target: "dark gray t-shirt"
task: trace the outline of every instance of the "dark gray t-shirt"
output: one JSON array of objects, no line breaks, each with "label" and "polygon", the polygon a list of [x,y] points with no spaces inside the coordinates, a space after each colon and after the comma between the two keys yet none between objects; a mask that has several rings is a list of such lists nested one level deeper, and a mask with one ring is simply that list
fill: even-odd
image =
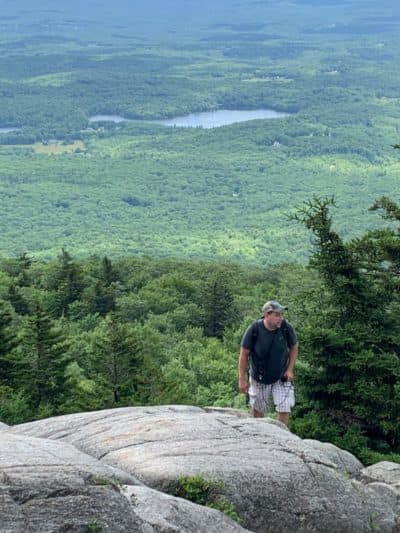
[{"label": "dark gray t-shirt", "polygon": [[[268,384],[276,382],[286,371],[288,364],[288,356],[289,348],[297,343],[297,336],[292,326],[286,321],[284,326],[272,331],[269,330],[265,327],[262,318],[248,327],[242,338],[241,346],[250,350],[250,370],[252,378],[263,383]],[[287,328],[286,335],[283,331],[283,327]]]}]

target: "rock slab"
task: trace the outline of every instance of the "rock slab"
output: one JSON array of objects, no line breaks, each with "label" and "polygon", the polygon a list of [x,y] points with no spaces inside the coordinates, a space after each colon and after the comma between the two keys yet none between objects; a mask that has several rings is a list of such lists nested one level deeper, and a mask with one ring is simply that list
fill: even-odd
[{"label": "rock slab", "polygon": [[[393,488],[383,481],[384,490],[377,490],[375,484],[361,481],[362,465],[350,454],[330,445],[300,439],[278,423],[267,419],[254,419],[233,410],[208,410],[187,406],[163,406],[159,407],[134,407],[63,416],[10,428],[7,433],[64,441],[107,465],[117,468],[133,476],[147,486],[158,491],[173,493],[180,477],[199,474],[205,478],[224,482],[219,494],[233,505],[242,520],[242,526],[253,532],[319,532],[346,533],[377,531],[391,533],[395,532],[399,511],[399,501],[393,496]],[[151,504],[143,504],[140,517],[149,519]],[[162,505],[157,502],[152,512]],[[163,519],[160,514],[158,528]]]},{"label": "rock slab", "polygon": [[117,468],[108,465],[80,451],[74,446],[65,442],[12,433],[0,432],[0,533],[25,533],[86,532],[91,531],[121,533],[131,532],[146,533],[175,532],[190,533],[194,531],[201,533],[219,533],[223,531],[230,533],[241,533],[247,531],[222,513],[181,499],[166,495],[144,486],[133,476]]}]

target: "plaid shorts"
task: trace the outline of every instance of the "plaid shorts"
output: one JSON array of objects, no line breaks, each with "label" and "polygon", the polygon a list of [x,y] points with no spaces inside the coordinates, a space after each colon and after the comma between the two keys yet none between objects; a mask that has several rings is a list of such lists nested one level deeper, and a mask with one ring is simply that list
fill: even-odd
[{"label": "plaid shorts", "polygon": [[266,385],[250,378],[249,397],[250,404],[255,410],[264,414],[269,411],[269,402],[271,395],[274,402],[276,412],[291,412],[291,408],[295,405],[294,387],[292,382],[290,381],[283,382],[279,380],[272,384]]}]

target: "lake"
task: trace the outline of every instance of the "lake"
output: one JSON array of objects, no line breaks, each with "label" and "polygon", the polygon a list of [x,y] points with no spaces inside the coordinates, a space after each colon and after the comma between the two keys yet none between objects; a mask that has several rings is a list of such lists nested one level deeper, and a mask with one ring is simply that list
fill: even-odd
[{"label": "lake", "polygon": [[270,109],[246,110],[232,110],[220,109],[222,110],[215,111],[196,113],[164,120],[154,121],[167,126],[184,127],[191,127],[214,128],[235,123],[259,119],[272,119],[290,116],[289,113],[278,112]]},{"label": "lake", "polygon": [[8,133],[18,131],[20,130],[20,128],[14,127],[3,127],[5,128],[0,127],[0,133]]},{"label": "lake", "polygon": [[89,117],[89,121],[90,123],[97,122],[111,122],[118,123],[127,121],[128,119],[125,118],[121,116],[116,115],[98,114],[100,115],[96,115]]},{"label": "lake", "polygon": [[[200,127],[208,129],[241,122],[259,119],[273,119],[290,116],[290,113],[279,112],[269,109],[245,110],[234,110],[220,109],[222,110],[195,113],[168,119],[145,121],[172,127]],[[90,116],[89,122],[110,122],[119,123],[128,121],[128,119],[118,115],[99,115]]]}]

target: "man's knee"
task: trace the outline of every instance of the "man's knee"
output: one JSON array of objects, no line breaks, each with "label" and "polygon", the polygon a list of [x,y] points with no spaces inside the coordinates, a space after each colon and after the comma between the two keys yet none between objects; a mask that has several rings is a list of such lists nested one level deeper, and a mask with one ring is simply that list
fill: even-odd
[{"label": "man's knee", "polygon": [[263,413],[259,411],[254,408],[252,408],[251,412],[253,417],[257,418],[261,418],[264,417],[264,413]]}]

